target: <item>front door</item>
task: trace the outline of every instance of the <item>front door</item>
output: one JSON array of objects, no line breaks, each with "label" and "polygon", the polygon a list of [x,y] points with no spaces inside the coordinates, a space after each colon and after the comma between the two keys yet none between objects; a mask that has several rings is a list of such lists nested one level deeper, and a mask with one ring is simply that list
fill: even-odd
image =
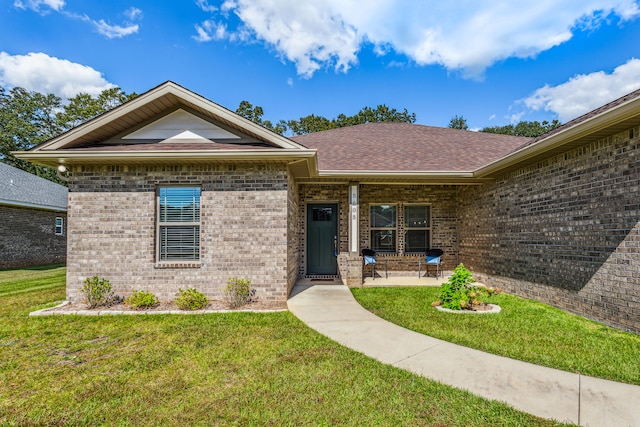
[{"label": "front door", "polygon": [[312,274],[333,275],[337,274],[337,256],[338,208],[337,204],[309,204],[307,207],[307,274]]}]

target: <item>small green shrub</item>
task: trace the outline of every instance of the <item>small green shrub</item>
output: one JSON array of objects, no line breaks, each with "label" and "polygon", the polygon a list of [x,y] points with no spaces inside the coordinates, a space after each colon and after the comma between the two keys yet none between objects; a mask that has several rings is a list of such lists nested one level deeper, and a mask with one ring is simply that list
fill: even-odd
[{"label": "small green shrub", "polygon": [[179,289],[178,297],[175,301],[175,303],[180,309],[185,310],[196,310],[201,309],[207,306],[208,302],[207,296],[202,293],[198,291],[194,288],[188,288],[185,290]]},{"label": "small green shrub", "polygon": [[142,308],[149,308],[155,305],[159,302],[155,295],[150,292],[142,290],[135,290],[131,295],[124,300],[125,304],[135,309]]},{"label": "small green shrub", "polygon": [[252,281],[248,279],[241,279],[233,277],[230,277],[225,288],[224,287],[223,294],[228,305],[232,308],[237,308],[253,301],[256,291],[250,287]]},{"label": "small green shrub", "polygon": [[100,278],[97,276],[93,276],[93,277],[85,279],[83,287],[81,291],[84,297],[85,302],[90,309],[100,306],[108,306],[118,302],[118,298],[113,294],[110,282],[107,278]]},{"label": "small green shrub", "polygon": [[475,302],[479,304],[480,300],[478,299],[479,293],[475,286],[470,285],[476,281],[472,276],[471,272],[462,264],[461,264],[453,270],[453,273],[449,280],[441,285],[441,292],[439,298],[443,307],[454,310],[460,310],[468,307]]}]

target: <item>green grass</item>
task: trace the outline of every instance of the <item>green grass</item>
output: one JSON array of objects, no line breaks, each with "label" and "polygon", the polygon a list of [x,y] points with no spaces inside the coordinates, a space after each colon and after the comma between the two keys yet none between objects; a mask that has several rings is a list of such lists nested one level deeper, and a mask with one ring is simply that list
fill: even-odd
[{"label": "green grass", "polygon": [[64,270],[52,268],[39,270],[16,270],[0,273],[0,425],[222,425],[383,425],[482,426],[487,425],[520,426],[557,425],[508,407],[382,364],[339,345],[311,330],[289,313],[250,313],[89,317],[75,316],[28,317],[28,313],[64,298]]},{"label": "green grass", "polygon": [[502,312],[498,314],[458,314],[441,312],[431,307],[431,303],[438,299],[439,287],[407,287],[403,288],[368,288],[351,290],[359,303],[375,314],[391,322],[421,333],[465,346],[516,359],[580,374],[640,385],[640,370],[637,365],[640,358],[640,336],[632,333],[626,333],[534,301],[503,294],[495,296],[488,301],[501,306]]}]

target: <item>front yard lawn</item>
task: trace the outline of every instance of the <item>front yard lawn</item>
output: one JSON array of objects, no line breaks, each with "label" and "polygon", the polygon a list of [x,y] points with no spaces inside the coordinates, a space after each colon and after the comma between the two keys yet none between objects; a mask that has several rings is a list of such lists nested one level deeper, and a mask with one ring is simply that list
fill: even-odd
[{"label": "front yard lawn", "polygon": [[496,314],[445,313],[431,307],[431,302],[438,300],[440,287],[405,287],[401,288],[374,288],[352,289],[353,294],[361,305],[373,313],[393,323],[433,337],[491,353],[580,374],[640,385],[640,336],[632,333],[626,333],[534,301],[503,294],[491,297],[487,301],[501,306],[503,312]]},{"label": "front yard lawn", "polygon": [[328,425],[400,425],[471,426],[475,425],[534,426],[557,424],[515,410],[501,403],[486,400],[380,363],[337,344],[313,331],[287,312],[190,315],[28,317],[28,313],[64,299],[64,268],[0,271],[0,425]]}]

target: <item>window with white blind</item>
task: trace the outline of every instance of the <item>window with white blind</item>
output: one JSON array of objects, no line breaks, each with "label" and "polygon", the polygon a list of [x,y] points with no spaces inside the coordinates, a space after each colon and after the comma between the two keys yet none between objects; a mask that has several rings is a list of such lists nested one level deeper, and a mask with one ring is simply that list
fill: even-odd
[{"label": "window with white blind", "polygon": [[158,219],[157,223],[158,245],[158,261],[188,261],[199,260],[200,254],[200,187],[159,187],[158,192]]}]

